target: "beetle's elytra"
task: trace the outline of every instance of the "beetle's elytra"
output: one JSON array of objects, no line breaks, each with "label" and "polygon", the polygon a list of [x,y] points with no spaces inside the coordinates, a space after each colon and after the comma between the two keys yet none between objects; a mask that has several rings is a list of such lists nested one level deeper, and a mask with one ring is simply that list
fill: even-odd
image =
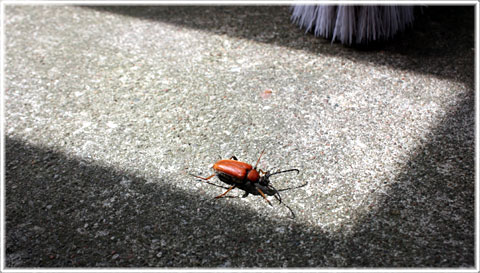
[{"label": "beetle's elytra", "polygon": [[259,181],[259,174],[250,164],[231,159],[227,160],[220,160],[215,163],[213,168],[217,173],[221,173],[229,175],[239,180],[239,183],[245,179],[249,181]]},{"label": "beetle's elytra", "polygon": [[275,173],[266,172],[260,169],[257,172],[257,166],[264,152],[263,150],[254,167],[247,163],[238,161],[234,155],[229,159],[218,160],[213,166],[214,171],[215,173],[205,178],[194,175],[191,175],[195,177],[206,181],[215,176],[216,176],[224,183],[231,185],[227,190],[227,191],[220,195],[214,198],[222,198],[230,191],[235,188],[238,188],[246,192],[243,196],[244,197],[248,196],[249,194],[260,195],[272,206],[271,202],[266,197],[266,195],[273,196],[281,203],[287,207],[291,212],[293,217],[295,217],[295,215],[291,209],[282,202],[279,192],[271,185],[269,180],[270,176],[282,173],[295,171],[299,174],[299,169],[292,169],[274,172]]}]

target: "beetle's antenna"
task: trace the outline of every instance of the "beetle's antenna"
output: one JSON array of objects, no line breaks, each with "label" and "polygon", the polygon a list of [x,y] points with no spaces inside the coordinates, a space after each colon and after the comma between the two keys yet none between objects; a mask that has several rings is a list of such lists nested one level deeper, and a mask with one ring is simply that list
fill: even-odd
[{"label": "beetle's antenna", "polygon": [[268,177],[270,177],[270,176],[278,174],[287,172],[296,171],[298,175],[299,171],[298,169],[290,169],[288,170],[280,171],[272,173],[273,174],[268,174]]},{"label": "beetle's antenna", "polygon": [[255,169],[256,169],[259,162],[265,150],[265,148],[261,153],[258,159],[254,168]]}]

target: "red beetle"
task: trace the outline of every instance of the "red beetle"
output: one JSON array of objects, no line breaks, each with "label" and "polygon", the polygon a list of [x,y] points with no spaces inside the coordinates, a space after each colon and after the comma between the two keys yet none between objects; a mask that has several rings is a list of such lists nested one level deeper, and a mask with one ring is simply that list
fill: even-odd
[{"label": "red beetle", "polygon": [[271,202],[266,197],[266,195],[273,196],[282,203],[281,198],[277,189],[270,185],[269,177],[281,173],[295,171],[299,174],[299,169],[292,169],[276,172],[271,174],[260,169],[257,172],[257,166],[264,152],[263,150],[254,167],[247,163],[238,161],[236,157],[232,156],[231,158],[217,161],[213,166],[215,173],[205,178],[193,175],[195,177],[204,180],[208,180],[216,175],[220,180],[230,185],[226,192],[216,197],[217,199],[225,196],[230,191],[236,187],[245,191],[244,197],[249,196],[247,194],[260,195],[272,206]]}]

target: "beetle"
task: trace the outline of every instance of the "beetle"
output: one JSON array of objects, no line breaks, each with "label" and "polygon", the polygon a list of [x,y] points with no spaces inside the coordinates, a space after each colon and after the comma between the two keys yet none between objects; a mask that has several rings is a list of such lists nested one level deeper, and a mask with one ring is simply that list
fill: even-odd
[{"label": "beetle", "polygon": [[273,175],[283,173],[296,171],[298,175],[300,171],[297,169],[291,169],[269,173],[257,168],[259,162],[264,152],[263,149],[254,167],[247,163],[239,161],[234,155],[229,159],[223,159],[218,161],[213,165],[214,173],[206,178],[194,175],[192,176],[206,181],[216,176],[223,182],[231,186],[223,193],[214,198],[218,199],[223,197],[234,188],[238,188],[246,192],[242,197],[246,197],[250,194],[256,195],[260,195],[267,201],[269,205],[273,206],[266,196],[273,196],[282,204],[290,210],[294,219],[295,215],[291,209],[286,205],[282,201],[278,190],[270,184],[269,178]]}]

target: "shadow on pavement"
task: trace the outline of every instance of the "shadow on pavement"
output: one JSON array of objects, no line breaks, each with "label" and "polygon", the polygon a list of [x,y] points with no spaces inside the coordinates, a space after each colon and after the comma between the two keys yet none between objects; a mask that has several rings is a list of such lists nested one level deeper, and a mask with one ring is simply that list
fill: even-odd
[{"label": "shadow on pavement", "polygon": [[[413,153],[409,162],[391,184],[387,199],[381,207],[374,208],[365,216],[355,220],[353,232],[326,233],[316,226],[308,226],[284,219],[266,220],[257,212],[238,208],[226,202],[210,202],[197,195],[191,195],[174,187],[175,181],[164,182],[169,178],[160,177],[152,181],[127,171],[105,167],[82,158],[74,158],[48,148],[32,146],[18,138],[5,137],[5,173],[6,267],[13,267],[218,267],[338,267],[466,267],[474,265],[474,91],[430,133],[430,139]],[[288,7],[277,6],[265,7],[193,7],[189,6],[177,7],[106,7],[92,6],[95,10],[112,12],[194,28],[333,56],[340,55],[362,62],[368,62],[463,81],[473,88],[473,7],[458,7],[443,19],[449,24],[436,21],[447,9],[443,7],[431,8],[425,16],[425,26],[417,25],[405,40],[387,44],[382,50],[358,51],[306,35],[289,21]],[[390,57],[397,54],[407,57],[404,63]],[[457,73],[449,73],[454,67]]]},{"label": "shadow on pavement", "polygon": [[282,267],[333,267],[337,266],[354,267],[454,267],[474,265],[474,106],[473,93],[431,133],[431,139],[416,151],[394,182],[382,207],[373,209],[362,218],[357,220],[351,233],[326,233],[314,226],[308,226],[284,219],[266,220],[256,212],[239,209],[224,202],[209,202],[196,195],[190,195],[169,185],[161,178],[151,181],[123,171],[103,167],[79,158],[70,158],[61,153],[40,147],[35,147],[11,137],[5,138],[6,158],[5,166],[6,212],[6,267],[110,267],[123,266],[142,267],[147,266],[170,267]]},{"label": "shadow on pavement", "polygon": [[374,210],[356,225],[354,234],[350,240],[351,253],[357,253],[358,257],[351,256],[348,264],[370,266],[376,256],[375,266],[389,267],[393,265],[405,267],[419,266],[444,267],[456,267],[474,266],[475,254],[475,142],[474,94],[472,90],[472,94],[453,110],[430,135],[431,137],[425,145],[418,148],[396,178],[389,191],[383,206]]},{"label": "shadow on pavement", "polygon": [[[236,209],[225,202],[209,202],[199,196],[192,196],[173,189],[160,179],[151,183],[140,177],[124,172],[98,166],[80,159],[69,158],[62,154],[39,147],[33,147],[21,141],[6,137],[6,225],[7,231],[6,246],[7,266],[35,267],[82,266],[157,266],[180,267],[203,266],[216,267],[231,261],[231,266],[246,265],[281,266],[284,262],[273,257],[284,257],[292,266],[306,265],[301,253],[295,253],[302,238],[313,236],[318,237],[317,252],[331,241],[321,234],[304,234],[304,227],[294,224],[286,228],[282,236],[276,229],[279,223],[266,223],[255,212]],[[266,236],[276,243],[274,247],[258,240]]]},{"label": "shadow on pavement", "polygon": [[219,34],[309,51],[316,54],[331,56],[341,56],[360,63],[373,63],[377,65],[385,65],[394,68],[432,75],[452,80],[461,81],[473,88],[474,70],[474,6],[434,6],[417,8],[413,27],[398,35],[391,41],[362,48],[349,48],[322,38],[316,38],[311,34],[305,34],[304,30],[300,29],[290,21],[291,12],[289,6],[85,6],[103,12],[109,12],[149,20],[163,22],[193,29],[197,29]]}]

